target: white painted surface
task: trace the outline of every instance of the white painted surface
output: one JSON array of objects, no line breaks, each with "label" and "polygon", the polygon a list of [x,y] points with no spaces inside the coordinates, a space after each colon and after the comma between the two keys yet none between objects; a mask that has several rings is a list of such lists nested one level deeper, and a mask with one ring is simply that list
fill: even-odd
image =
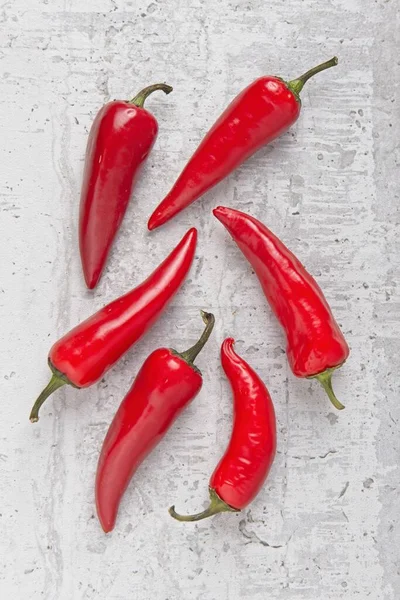
[{"label": "white painted surface", "polygon": [[[398,173],[400,128],[398,40],[399,10],[394,0],[181,1],[65,0],[11,0],[2,3],[0,45],[1,289],[0,562],[0,597],[15,600],[279,600],[393,600],[400,597],[399,561],[399,314]],[[284,339],[244,259],[209,211],[217,204],[231,205],[260,217],[287,243],[319,281],[353,349],[348,363],[335,377],[336,391],[348,408],[335,414],[317,384],[294,379],[283,355]],[[93,483],[99,449],[111,418],[145,356],[160,344],[186,348],[201,330],[199,308],[215,310],[218,326],[207,350],[198,361],[205,378],[203,391],[136,475],[124,499],[114,534],[104,536],[94,515]],[[94,295],[84,289],[77,248],[78,199],[87,133],[96,111],[108,99],[129,97],[145,85],[161,80],[175,86],[171,96],[154,95],[147,105],[160,121],[159,137],[136,191],[106,272]],[[139,283],[193,223],[199,227],[198,255],[188,281],[157,327],[98,385],[86,391],[61,390],[45,405],[38,425],[28,423],[30,406],[47,379],[46,352],[57,337],[102,305]],[[147,235],[145,222],[212,121],[239,90],[261,74],[276,73],[290,79],[336,53],[341,64],[310,82],[303,92],[303,114],[291,132],[256,156],[222,184],[160,231]],[[235,336],[239,350],[265,379],[275,402],[279,426],[279,453],[266,487],[250,508],[239,515],[224,515],[197,525],[176,524],[165,510],[173,501],[181,511],[196,511],[206,503],[208,478],[228,439],[232,401],[218,361],[218,346],[226,334]]]}]

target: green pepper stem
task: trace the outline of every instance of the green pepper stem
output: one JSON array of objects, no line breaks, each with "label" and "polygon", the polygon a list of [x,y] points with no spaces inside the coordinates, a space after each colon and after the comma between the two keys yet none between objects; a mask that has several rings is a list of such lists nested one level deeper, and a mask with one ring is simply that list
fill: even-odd
[{"label": "green pepper stem", "polygon": [[345,407],[337,398],[333,390],[332,383],[332,376],[337,367],[333,368],[329,368],[325,370],[325,371],[314,376],[314,378],[319,381],[326,392],[334,407],[339,410],[343,410]]},{"label": "green pepper stem", "polygon": [[155,91],[160,90],[167,94],[173,91],[172,87],[168,85],[163,83],[154,84],[147,87],[140,91],[133,99],[129,101],[129,103],[142,108],[147,97]]},{"label": "green pepper stem", "polygon": [[197,342],[193,346],[187,350],[183,352],[178,353],[180,357],[190,364],[193,364],[195,359],[201,351],[208,340],[212,332],[215,322],[215,318],[212,313],[208,313],[204,311],[200,311],[203,321],[206,325],[204,330],[201,336]]},{"label": "green pepper stem", "polygon": [[66,384],[67,382],[66,380],[55,373],[53,373],[50,381],[41,393],[35,402],[31,411],[29,419],[33,424],[39,420],[39,411],[41,407],[47,398],[59,388]]},{"label": "green pepper stem", "polygon": [[287,83],[287,87],[298,97],[305,83],[312,77],[316,74],[337,65],[338,63],[338,57],[333,57],[333,58],[321,64],[314,67],[299,77]]},{"label": "green pepper stem", "polygon": [[169,514],[175,519],[182,522],[192,522],[201,520],[222,512],[240,512],[240,510],[234,508],[225,503],[218,495],[214,489],[209,488],[210,501],[210,505],[203,511],[199,513],[192,515],[182,515],[178,514],[175,510],[175,506],[171,506],[169,509]]}]

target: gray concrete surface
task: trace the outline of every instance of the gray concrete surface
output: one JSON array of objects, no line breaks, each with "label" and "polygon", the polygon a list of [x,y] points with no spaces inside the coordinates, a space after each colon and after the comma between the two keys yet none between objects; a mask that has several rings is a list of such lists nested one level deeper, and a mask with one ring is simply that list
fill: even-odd
[{"label": "gray concrete surface", "polygon": [[[11,0],[1,3],[0,62],[1,268],[0,598],[16,600],[397,600],[400,596],[399,555],[399,228],[399,7],[395,0],[220,0],[172,1],[76,0]],[[341,414],[333,411],[318,384],[294,379],[285,361],[283,337],[247,264],[210,212],[216,204],[232,205],[263,219],[302,260],[321,285],[350,344],[352,356],[335,378],[336,391],[347,407]],[[204,390],[137,473],[124,499],[115,532],[105,537],[95,517],[93,487],[97,458],[107,426],[145,356],[160,344],[186,348],[200,332],[199,308],[215,310],[217,326],[207,352],[197,361],[204,373]],[[148,104],[160,123],[159,139],[144,170],[101,284],[92,294],[83,285],[77,248],[77,216],[84,152],[89,127],[98,108],[109,99],[129,97],[142,86],[161,80],[175,86],[171,96],[154,95]],[[46,352],[57,337],[98,308],[141,281],[193,223],[200,229],[197,257],[187,283],[156,327],[100,384],[83,392],[64,388],[48,402],[37,425],[28,423],[30,405],[47,380]],[[164,229],[149,235],[145,228],[147,217],[169,188],[193,149],[229,100],[251,80],[267,72],[291,78],[337,53],[340,65],[315,79],[304,89],[302,117],[289,133],[268,147]],[[181,511],[195,511],[206,503],[208,478],[230,435],[231,398],[218,361],[218,346],[226,334],[237,338],[237,348],[267,382],[276,406],[279,429],[278,457],[262,493],[245,512],[185,526],[172,521],[166,510],[173,501]]]}]

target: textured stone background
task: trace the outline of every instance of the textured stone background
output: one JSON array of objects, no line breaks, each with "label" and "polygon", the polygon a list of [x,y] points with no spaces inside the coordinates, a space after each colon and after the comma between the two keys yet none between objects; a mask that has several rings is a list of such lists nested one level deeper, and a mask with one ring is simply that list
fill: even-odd
[{"label": "textured stone background", "polygon": [[[1,3],[0,15],[1,313],[0,536],[0,597],[15,600],[321,600],[396,600],[400,597],[399,548],[399,274],[399,9],[395,0],[218,0],[150,0],[11,0]],[[333,411],[318,384],[294,379],[284,356],[284,338],[262,296],[255,277],[210,211],[217,204],[231,205],[260,217],[293,249],[320,283],[353,349],[350,359],[335,377],[336,392],[348,407],[342,414]],[[204,373],[204,390],[138,472],[124,499],[115,532],[105,537],[94,515],[93,486],[97,457],[107,426],[145,356],[160,344],[184,348],[193,342],[201,328],[199,308],[215,310],[217,327],[207,350],[198,362]],[[173,95],[154,95],[147,105],[160,120],[159,138],[141,178],[104,277],[93,295],[84,288],[77,248],[78,204],[86,136],[97,109],[109,99],[129,97],[143,86],[160,80],[175,86]],[[37,425],[28,423],[30,405],[47,380],[46,354],[53,340],[85,317],[142,280],[194,223],[199,229],[198,253],[188,281],[158,325],[99,385],[80,393],[72,389],[61,390],[47,404]],[[337,53],[340,65],[312,80],[304,89],[302,117],[289,133],[264,150],[166,227],[150,235],[145,228],[147,217],[169,188],[193,149],[230,99],[254,78],[269,73],[291,78]],[[218,361],[219,344],[228,333],[237,339],[237,348],[265,379],[275,402],[279,426],[279,453],[266,486],[248,510],[194,525],[174,523],[165,509],[174,501],[181,511],[196,511],[206,503],[208,477],[225,446],[230,430],[231,398]]]}]

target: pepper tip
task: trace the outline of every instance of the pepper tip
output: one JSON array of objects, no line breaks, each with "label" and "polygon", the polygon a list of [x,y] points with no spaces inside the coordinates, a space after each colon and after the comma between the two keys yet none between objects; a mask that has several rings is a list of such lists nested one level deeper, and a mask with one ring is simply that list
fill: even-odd
[{"label": "pepper tip", "polygon": [[113,527],[105,527],[102,523],[101,526],[103,530],[104,533],[107,534],[111,533],[113,529]]},{"label": "pepper tip", "polygon": [[229,215],[229,210],[232,210],[226,207],[222,206],[217,206],[217,207],[213,209],[213,214],[222,224],[223,223],[224,217],[228,213]]},{"label": "pepper tip", "polygon": [[95,288],[99,281],[101,274],[102,273],[97,273],[99,274],[92,274],[92,276],[86,275],[85,273],[85,280],[86,286],[89,290],[93,290]]},{"label": "pepper tip", "polygon": [[155,229],[156,227],[156,225],[155,225],[153,220],[151,219],[153,218],[150,218],[147,225],[149,231],[151,231]]},{"label": "pepper tip", "polygon": [[99,509],[97,509],[97,513],[99,522],[101,527],[105,534],[107,534],[111,532],[114,528],[115,524],[115,517],[113,518],[102,518],[100,514]]}]

